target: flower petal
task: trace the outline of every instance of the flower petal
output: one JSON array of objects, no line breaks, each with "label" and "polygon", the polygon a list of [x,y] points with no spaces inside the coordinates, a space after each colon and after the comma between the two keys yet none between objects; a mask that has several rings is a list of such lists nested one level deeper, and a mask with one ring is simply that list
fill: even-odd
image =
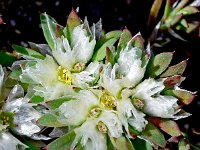
[{"label": "flower petal", "polygon": [[23,70],[23,74],[20,77],[21,81],[23,81],[23,76],[27,76],[31,78],[34,82],[42,85],[43,86],[48,86],[52,85],[56,80],[57,82],[57,72],[58,66],[54,60],[53,59],[53,58],[47,55],[45,59],[43,60],[37,60],[36,65],[34,66],[29,66],[24,69],[26,70]]},{"label": "flower petal", "polygon": [[55,47],[55,51],[52,52],[52,53],[56,60],[61,66],[66,68],[70,70],[72,69],[74,64],[75,64],[75,58],[73,52],[71,50],[68,40],[62,36],[61,38],[57,38],[56,41]]},{"label": "flower petal", "polygon": [[75,129],[76,136],[74,142],[72,143],[71,150],[72,148],[73,150],[78,143],[80,139],[81,141],[81,145],[86,147],[85,148],[85,149],[92,150],[106,150],[107,148],[106,139],[106,135],[97,130],[97,126],[96,128],[97,122],[93,120],[87,120],[86,122],[81,125],[81,127]]},{"label": "flower petal", "polygon": [[116,63],[113,67],[113,69],[110,63],[109,62],[106,66],[105,64],[104,71],[102,76],[102,80],[100,82],[102,83],[100,83],[102,87],[103,87],[108,91],[113,94],[113,95],[118,96],[119,91],[122,89],[122,86],[120,86],[119,81],[121,80],[117,79],[116,78],[116,70],[118,67],[118,66]]},{"label": "flower petal", "polygon": [[69,86],[62,83],[58,81],[59,82],[55,82],[54,85],[52,82],[52,85],[44,87],[42,86],[37,86],[33,88],[35,92],[35,96],[36,95],[43,97],[44,97],[45,101],[48,101],[56,99],[61,97],[65,95],[69,95],[74,93],[73,88],[72,90],[72,86]]},{"label": "flower petal", "polygon": [[72,126],[80,125],[87,117],[90,109],[98,104],[98,100],[96,96],[91,92],[86,90],[82,90],[84,91],[81,91],[76,95],[73,97],[77,100],[73,100],[65,102],[58,108],[58,110],[61,116],[59,117],[59,121],[64,124],[66,124]]},{"label": "flower petal", "polygon": [[119,119],[116,114],[110,111],[111,112],[107,111],[106,111],[102,112],[102,113],[98,119],[98,120],[103,122],[106,126],[108,129],[108,133],[110,137],[113,137],[118,138],[122,135],[123,131],[122,129],[122,125]]},{"label": "flower petal", "polygon": [[24,150],[29,147],[25,145],[16,138],[11,134],[8,132],[0,132],[0,149],[3,150],[18,150],[19,146],[20,146],[21,149]]},{"label": "flower petal", "polygon": [[166,96],[160,95],[160,93],[164,88],[164,80],[160,81],[157,81],[153,79],[147,79],[137,86],[135,90],[135,94],[132,96],[143,100],[145,104],[144,107],[144,112],[151,116],[166,118],[176,118],[174,115],[177,113],[176,108],[178,106],[177,102],[177,98],[176,98],[172,96]]},{"label": "flower petal", "polygon": [[118,60],[119,68],[118,70],[119,72],[123,77],[121,84],[125,87],[132,87],[136,85],[143,77],[145,72],[146,66],[142,67],[142,49],[136,47],[132,47],[129,42],[125,49],[120,52],[120,55]]},{"label": "flower petal", "polygon": [[145,114],[135,109],[130,100],[131,99],[124,99],[120,101],[119,101],[117,106],[118,114],[124,126],[126,131],[128,132],[126,133],[129,133],[128,128],[128,124],[129,124],[134,127],[134,128],[140,132],[146,127],[147,122],[144,117],[145,117]]},{"label": "flower petal", "polygon": [[94,49],[96,42],[95,38],[94,40],[93,38],[91,42],[90,39],[90,38],[91,37],[87,36],[87,33],[85,29],[83,29],[83,25],[81,25],[76,27],[75,27],[72,34],[72,44],[73,50],[75,53],[77,63],[78,62],[87,63],[91,58],[93,54]]},{"label": "flower petal", "polygon": [[73,84],[77,86],[83,88],[81,89],[89,88],[90,85],[88,85],[93,83],[91,82],[97,81],[95,80],[99,77],[100,71],[100,69],[102,65],[98,62],[91,62],[85,70],[79,73],[74,73],[73,76]]}]

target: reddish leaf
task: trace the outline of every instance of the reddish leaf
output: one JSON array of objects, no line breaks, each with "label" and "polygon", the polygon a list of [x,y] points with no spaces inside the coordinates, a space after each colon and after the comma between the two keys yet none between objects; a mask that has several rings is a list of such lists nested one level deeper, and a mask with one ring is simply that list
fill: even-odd
[{"label": "reddish leaf", "polygon": [[106,61],[112,63],[110,64],[114,65],[115,61],[114,55],[113,54],[109,48],[108,46],[106,49]]},{"label": "reddish leaf", "polygon": [[139,32],[138,34],[137,34],[133,37],[131,41],[133,46],[136,47],[143,49],[144,47],[144,40]]},{"label": "reddish leaf", "polygon": [[81,20],[74,9],[72,9],[72,10],[68,17],[67,22],[67,27],[68,33],[67,33],[69,41],[71,38],[71,34],[74,28],[81,24]]},{"label": "reddish leaf", "polygon": [[168,90],[164,92],[164,94],[171,95],[172,95],[180,100],[183,104],[187,105],[191,103],[194,99],[196,97],[195,93],[190,92],[185,90],[180,90],[182,89],[178,90]]},{"label": "reddish leaf", "polygon": [[168,134],[172,136],[180,136],[181,134],[181,132],[178,126],[175,121],[170,120],[168,119],[164,119],[153,117],[152,117],[148,120],[151,122],[162,130]]},{"label": "reddish leaf", "polygon": [[165,89],[175,88],[174,87],[174,86],[181,83],[185,78],[179,75],[175,76],[166,78],[165,82],[164,80]]}]

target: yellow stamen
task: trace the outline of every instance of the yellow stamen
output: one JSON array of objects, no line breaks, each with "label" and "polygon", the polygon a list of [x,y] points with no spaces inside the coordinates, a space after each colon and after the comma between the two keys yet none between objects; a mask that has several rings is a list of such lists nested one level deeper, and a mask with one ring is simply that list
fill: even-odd
[{"label": "yellow stamen", "polygon": [[103,133],[107,133],[108,129],[106,125],[101,121],[99,121],[97,126],[99,131]]},{"label": "yellow stamen", "polygon": [[135,98],[133,100],[132,98],[132,103],[137,109],[142,110],[144,106],[144,103],[141,99]]},{"label": "yellow stamen", "polygon": [[91,109],[89,113],[89,116],[95,118],[97,118],[101,113],[101,111],[99,107],[95,107]]},{"label": "yellow stamen", "polygon": [[85,69],[85,63],[78,63],[74,65],[73,72],[77,72],[78,73]]},{"label": "yellow stamen", "polygon": [[71,85],[72,81],[71,72],[67,69],[61,66],[58,67],[58,73],[57,71],[58,76],[58,80],[68,85]]},{"label": "yellow stamen", "polygon": [[116,100],[114,96],[107,94],[109,93],[104,92],[101,97],[100,100],[100,101],[103,106],[104,107],[110,109],[114,109],[117,105],[117,104]]}]

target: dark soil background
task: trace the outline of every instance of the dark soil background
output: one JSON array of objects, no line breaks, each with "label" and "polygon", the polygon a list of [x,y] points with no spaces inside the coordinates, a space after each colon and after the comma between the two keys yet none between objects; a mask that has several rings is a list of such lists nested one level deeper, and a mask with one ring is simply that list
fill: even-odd
[{"label": "dark soil background", "polygon": [[[46,43],[40,25],[39,14],[45,12],[55,18],[59,24],[65,26],[67,17],[72,8],[76,8],[79,7],[79,15],[83,20],[86,15],[90,23],[97,22],[101,17],[103,25],[103,29],[107,32],[113,30],[119,30],[126,27],[134,34],[140,31],[145,36],[149,31],[146,26],[151,5],[153,0],[148,1],[146,0],[0,0],[0,14],[6,24],[0,26],[0,49],[8,51],[12,51],[11,44],[17,44],[27,46],[27,42],[30,41],[36,43]],[[189,42],[182,42],[175,39],[169,46],[162,49],[153,49],[154,53],[159,53],[165,51],[174,51],[175,49],[174,63],[178,63],[182,60],[189,58],[188,66],[184,74],[186,80],[182,84],[182,88],[192,91],[197,91],[197,96],[193,102],[189,105],[184,107],[184,109],[193,115],[178,122],[183,132],[186,132],[189,136],[191,142],[200,144],[200,96],[199,92],[200,90],[200,72],[199,74],[200,64],[200,38],[196,36],[191,36],[185,35]]]}]

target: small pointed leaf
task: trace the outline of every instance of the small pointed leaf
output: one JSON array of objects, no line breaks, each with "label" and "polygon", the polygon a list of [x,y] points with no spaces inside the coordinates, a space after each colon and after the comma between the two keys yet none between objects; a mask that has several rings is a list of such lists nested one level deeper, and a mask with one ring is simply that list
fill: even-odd
[{"label": "small pointed leaf", "polygon": [[1,51],[0,52],[0,64],[5,67],[9,66],[13,65],[12,64],[16,59],[16,57],[12,54],[7,52]]},{"label": "small pointed leaf", "polygon": [[53,50],[54,50],[55,41],[56,37],[56,26],[57,24],[55,19],[45,13],[42,13],[40,16],[41,24],[43,31],[43,33],[48,44],[52,51]]},{"label": "small pointed leaf", "polygon": [[173,66],[171,66],[163,73],[162,73],[160,77],[166,77],[176,75],[182,75],[186,68],[187,64],[187,60],[185,60]]},{"label": "small pointed leaf", "polygon": [[144,49],[144,39],[142,37],[140,33],[136,34],[131,40],[131,42],[133,47],[137,47],[143,49]]},{"label": "small pointed leaf", "polygon": [[48,145],[47,145],[46,149],[49,150],[69,150],[73,141],[74,141],[76,135],[74,131],[72,131],[55,140]]},{"label": "small pointed leaf", "polygon": [[67,32],[68,40],[71,41],[71,35],[75,27],[76,27],[81,24],[81,20],[78,15],[76,11],[77,10],[72,9],[72,10],[69,15],[67,21]]},{"label": "small pointed leaf", "polygon": [[168,134],[172,136],[178,136],[182,135],[180,130],[176,122],[172,120],[159,118],[153,117],[152,117],[148,120],[151,122],[162,130]]},{"label": "small pointed leaf", "polygon": [[124,29],[120,37],[119,42],[117,48],[117,58],[118,58],[120,53],[122,49],[124,49],[129,41],[131,40],[132,36],[131,32],[127,29]]},{"label": "small pointed leaf", "polygon": [[169,65],[172,59],[173,55],[173,53],[171,52],[164,52],[162,53],[161,53],[155,56],[154,58],[150,59],[150,60],[147,66],[147,72],[146,70],[147,76],[154,78],[158,76],[164,71],[166,70],[166,69]]},{"label": "small pointed leaf", "polygon": [[113,39],[110,39],[103,44],[98,50],[96,50],[93,56],[92,61],[101,61],[105,58],[106,54],[106,47],[107,47],[111,48],[117,40],[116,38],[111,38]]},{"label": "small pointed leaf", "polygon": [[115,62],[115,60],[114,56],[111,50],[107,47],[106,50],[106,61],[111,63],[113,66]]},{"label": "small pointed leaf", "polygon": [[136,139],[132,140],[132,143],[136,150],[153,150],[152,146],[147,142],[145,140],[138,138],[134,138]]},{"label": "small pointed leaf", "polygon": [[12,45],[12,48],[22,55],[22,56],[26,57],[30,59],[44,59],[45,57],[41,54],[31,49],[23,47],[24,46]]},{"label": "small pointed leaf", "polygon": [[34,95],[32,96],[30,101],[33,103],[40,103],[44,101],[44,98],[37,95]]},{"label": "small pointed leaf", "polygon": [[165,138],[161,131],[152,124],[150,123],[148,123],[145,129],[142,133],[142,137],[143,137],[148,140],[152,143],[161,147],[164,148],[166,143]]},{"label": "small pointed leaf", "polygon": [[116,142],[116,149],[119,150],[135,150],[135,149],[129,139],[124,137],[121,137],[117,138],[115,142]]},{"label": "small pointed leaf", "polygon": [[70,97],[63,97],[55,100],[54,100],[46,102],[47,106],[52,110],[54,110],[64,103],[64,102],[69,101],[74,99]]},{"label": "small pointed leaf", "polygon": [[194,99],[196,95],[194,93],[184,90],[168,90],[163,92],[165,93],[163,94],[170,95],[171,95],[179,99],[183,104],[187,105],[191,103]]},{"label": "small pointed leaf", "polygon": [[61,127],[66,126],[62,124],[57,120],[56,116],[52,115],[54,114],[48,114],[48,113],[44,115],[38,120],[38,124],[43,126],[52,127]]},{"label": "small pointed leaf", "polygon": [[122,33],[122,31],[118,30],[113,30],[115,31],[111,31],[107,33],[106,32],[105,38],[108,40],[112,38],[114,38],[119,39]]},{"label": "small pointed leaf", "polygon": [[164,83],[165,87],[165,89],[169,89],[174,88],[174,86],[181,83],[185,78],[179,75],[174,76],[170,77],[169,77],[165,79]]}]

